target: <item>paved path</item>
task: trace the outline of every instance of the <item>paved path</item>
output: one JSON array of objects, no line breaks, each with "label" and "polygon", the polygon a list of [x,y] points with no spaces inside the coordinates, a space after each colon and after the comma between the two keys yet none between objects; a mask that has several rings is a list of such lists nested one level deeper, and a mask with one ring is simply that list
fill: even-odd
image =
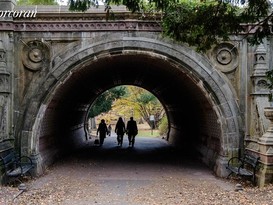
[{"label": "paved path", "polygon": [[255,195],[256,191],[250,188],[243,192],[234,192],[235,183],[224,179],[220,179],[214,176],[211,170],[196,160],[183,157],[174,148],[170,146],[163,140],[156,138],[137,138],[135,148],[128,148],[128,142],[125,138],[123,147],[118,147],[114,136],[106,138],[105,143],[102,147],[95,147],[92,140],[86,144],[85,149],[79,150],[59,161],[50,168],[45,175],[37,179],[27,183],[28,191],[21,195],[12,202],[12,199],[18,191],[16,188],[2,188],[2,204],[44,204],[52,205],[56,204],[79,205],[91,205],[95,204],[102,205],[160,205],[219,204],[231,205],[242,204],[250,204],[251,201],[257,200],[257,204],[265,204],[273,199],[272,194]]}]

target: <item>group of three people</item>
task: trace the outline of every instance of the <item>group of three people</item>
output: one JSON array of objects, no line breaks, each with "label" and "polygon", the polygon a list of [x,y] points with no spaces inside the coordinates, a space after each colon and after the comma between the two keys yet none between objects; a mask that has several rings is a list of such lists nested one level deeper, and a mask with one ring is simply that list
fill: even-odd
[{"label": "group of three people", "polygon": [[[137,123],[136,122],[133,118],[134,117],[130,117],[130,119],[127,123],[127,125],[125,128],[125,124],[122,118],[120,116],[115,127],[115,132],[117,135],[118,146],[122,146],[123,142],[123,137],[125,133],[128,135],[129,145],[130,146],[134,147],[135,141],[135,137],[138,133]],[[108,129],[104,119],[102,119],[97,130],[97,136],[99,132],[100,141],[100,145],[102,145],[106,136],[107,133],[109,133],[109,129]]]}]

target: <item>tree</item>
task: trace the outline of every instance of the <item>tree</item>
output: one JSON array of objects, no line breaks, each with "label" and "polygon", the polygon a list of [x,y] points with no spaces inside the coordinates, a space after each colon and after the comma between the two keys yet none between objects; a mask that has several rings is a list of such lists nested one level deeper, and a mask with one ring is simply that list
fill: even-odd
[{"label": "tree", "polygon": [[[228,40],[230,34],[236,35],[243,31],[252,45],[261,43],[263,39],[271,34],[271,27],[273,14],[272,9],[272,1],[266,0],[190,0],[164,0],[166,1],[158,0],[106,0],[105,5],[118,4],[122,4],[127,6],[127,8],[133,12],[142,12],[149,7],[153,7],[154,12],[162,12],[162,25],[164,35],[170,37],[176,41],[186,43],[190,46],[195,46],[198,51],[205,51],[211,48],[212,45],[224,40]],[[97,0],[69,0],[70,9],[73,10],[84,11],[92,5],[96,5],[98,4]]]},{"label": "tree", "polygon": [[[133,115],[134,115],[135,118],[141,118],[145,120],[150,126],[151,127],[156,126],[154,127],[158,127],[158,123],[165,113],[164,108],[158,99],[151,93],[146,90],[139,87],[133,86],[127,86],[127,94],[123,96],[119,99],[113,104],[113,110],[124,116],[128,118]],[[154,115],[155,119],[154,124],[150,120],[150,115]]]},{"label": "tree", "polygon": [[17,3],[19,5],[55,5],[57,4],[56,0],[18,0]]},{"label": "tree", "polygon": [[69,9],[73,11],[85,11],[89,8],[91,7],[89,6],[98,6],[98,1],[96,0],[69,0]]},{"label": "tree", "polygon": [[[164,32],[169,36],[179,41],[186,42],[192,46],[196,46],[198,50],[204,51],[210,48],[212,45],[224,40],[228,40],[228,36],[232,34],[236,35],[242,32],[246,34],[245,36],[252,45],[261,43],[264,38],[270,35],[270,24],[272,21],[272,10],[270,10],[272,5],[267,0],[251,0],[247,1],[243,0],[219,0],[217,1],[202,1],[202,3],[195,3],[188,14],[189,15],[194,16],[187,21],[181,21],[176,23],[170,14],[176,8],[167,8],[170,9],[166,13],[163,25],[165,24]],[[186,34],[192,33],[186,36],[175,32],[174,26],[179,27],[182,22],[191,25],[189,28],[181,29],[179,33]],[[183,16],[183,13],[179,13],[178,17]],[[184,6],[182,2],[181,6]],[[170,32],[174,31],[174,33]]]},{"label": "tree", "polygon": [[104,112],[109,112],[107,111],[111,110],[113,102],[125,94],[125,87],[123,86],[119,86],[108,90],[103,93],[96,99],[92,105],[88,115],[90,119]]},{"label": "tree", "polygon": [[[151,126],[149,127],[154,127],[152,126],[158,127],[158,123],[161,118],[163,117],[164,109],[164,108],[156,97],[152,94],[143,89],[140,89],[137,94],[132,95],[132,97],[136,98],[134,100],[138,105],[137,107],[138,111],[146,122]],[[153,115],[155,119],[154,122],[151,122],[150,120],[150,116]]]},{"label": "tree", "polygon": [[187,43],[191,46],[195,46],[200,51],[205,51],[211,48],[212,45],[218,43],[219,39],[224,40],[228,40],[229,34],[239,34],[237,33],[243,30],[240,26],[240,18],[236,15],[237,11],[236,7],[231,6],[226,3],[221,3],[217,2],[203,3],[187,3],[183,2],[178,4],[172,4],[166,8],[166,11],[163,20],[163,31],[165,35],[170,37],[178,41]]},{"label": "tree", "polygon": [[162,136],[167,135],[168,129],[168,120],[166,115],[164,115],[160,121],[159,124],[159,134]]}]

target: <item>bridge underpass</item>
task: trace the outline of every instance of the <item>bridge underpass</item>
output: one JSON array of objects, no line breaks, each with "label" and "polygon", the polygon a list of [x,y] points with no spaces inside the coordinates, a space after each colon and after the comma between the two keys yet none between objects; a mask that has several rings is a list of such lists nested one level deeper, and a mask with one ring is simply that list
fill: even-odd
[{"label": "bridge underpass", "polygon": [[[230,41],[221,43],[206,53],[199,53],[186,45],[165,38],[161,35],[160,18],[140,19],[138,15],[130,14],[125,8],[116,10],[116,20],[105,21],[104,9],[82,13],[69,13],[67,8],[38,6],[38,12],[35,19],[1,19],[0,57],[1,65],[1,106],[3,115],[1,119],[0,156],[5,155],[13,146],[20,154],[31,156],[36,165],[35,172],[40,173],[55,160],[62,151],[69,150],[85,142],[86,138],[85,126],[88,109],[94,99],[107,89],[119,85],[134,85],[142,87],[153,93],[164,105],[169,122],[168,142],[182,150],[195,150],[205,164],[212,168],[218,176],[227,176],[225,166],[230,157],[242,154],[244,150],[261,157],[261,162],[266,171],[259,172],[258,177],[268,175],[271,181],[272,165],[266,162],[272,161],[271,144],[261,141],[270,121],[264,116],[264,107],[269,106],[265,72],[271,67],[272,38],[257,47],[249,45],[246,38],[231,36]],[[8,0],[3,3],[4,8],[13,8],[15,1]],[[29,10],[30,8],[15,6],[16,10]]]},{"label": "bridge underpass", "polygon": [[[49,97],[47,107],[44,111],[44,116],[41,122],[39,134],[39,151],[43,158],[43,162],[47,165],[51,164],[60,153],[72,150],[86,144],[88,137],[86,129],[86,117],[88,109],[94,100],[103,92],[112,87],[119,85],[135,85],[146,89],[154,94],[161,102],[165,108],[169,123],[169,131],[167,137],[167,141],[184,152],[180,157],[188,153],[195,153],[195,157],[199,157],[208,165],[213,168],[217,156],[220,152],[221,144],[220,140],[221,132],[221,128],[214,109],[202,87],[198,84],[200,82],[188,68],[180,66],[173,62],[162,57],[162,56],[145,52],[133,51],[128,51],[123,53],[115,52],[105,56],[98,60],[90,61],[86,60],[83,66],[76,66],[72,69],[58,82],[56,87]],[[203,155],[209,153],[209,155]]]},{"label": "bridge underpass", "polygon": [[[6,125],[10,128],[5,130],[6,135],[2,139],[1,146],[5,152],[14,146],[21,154],[31,156],[36,166],[35,171],[40,174],[57,159],[61,153],[72,150],[85,143],[88,138],[86,127],[88,110],[93,101],[101,94],[108,89],[120,85],[132,85],[141,87],[152,93],[160,100],[164,107],[168,118],[169,126],[167,137],[167,142],[183,151],[196,153],[205,164],[215,171],[218,176],[225,176],[227,159],[238,154],[242,146],[243,121],[239,109],[238,98],[237,91],[227,77],[226,72],[239,74],[235,69],[237,64],[236,57],[237,51],[231,43],[225,43],[211,53],[211,57],[195,52],[194,49],[162,37],[160,25],[153,19],[143,21],[125,11],[118,14],[119,18],[114,21],[103,22],[104,14],[80,13],[68,14],[64,11],[56,10],[56,13],[40,12],[34,20],[17,19],[11,22],[5,22],[0,25],[4,32],[2,40],[2,52],[7,54],[8,58],[3,60],[6,70],[10,70],[11,75],[4,71],[2,76],[6,83],[10,82],[10,86],[3,87],[4,97],[7,107]],[[12,92],[7,91],[11,86]]]}]

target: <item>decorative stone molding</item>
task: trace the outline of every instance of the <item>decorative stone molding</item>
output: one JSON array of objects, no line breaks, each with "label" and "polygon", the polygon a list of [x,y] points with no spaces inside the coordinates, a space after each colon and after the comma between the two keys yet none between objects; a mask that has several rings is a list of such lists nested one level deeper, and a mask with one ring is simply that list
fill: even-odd
[{"label": "decorative stone molding", "polygon": [[[96,21],[78,22],[68,22],[64,21],[60,22],[33,22],[15,23],[14,26],[14,31],[55,31],[65,32],[70,31],[125,31],[129,30],[144,31],[158,31],[158,32],[162,30],[160,25],[158,22],[154,21],[147,22],[139,21],[133,21],[127,20],[129,21],[111,21],[107,22],[99,21],[101,22]],[[6,28],[8,25],[2,23],[1,25],[0,23],[0,29],[5,26]],[[10,27],[12,27],[11,24]]]},{"label": "decorative stone molding", "polygon": [[259,152],[259,145],[255,142],[249,142],[247,146],[247,149],[250,150],[257,152],[255,153]]},{"label": "decorative stone molding", "polygon": [[273,155],[273,147],[269,147],[266,153],[268,155]]},{"label": "decorative stone molding", "polygon": [[252,95],[261,96],[269,95],[268,94],[269,90],[268,89],[268,83],[266,77],[266,73],[269,69],[268,70],[267,59],[267,52],[263,44],[260,44],[256,49],[254,54],[255,60],[253,67],[252,77],[251,75],[251,77],[253,86],[252,89]]},{"label": "decorative stone molding", "polygon": [[268,85],[268,81],[267,81],[265,76],[251,76],[251,77],[253,84],[252,90],[253,90],[251,94],[252,95],[264,96],[269,94]]},{"label": "decorative stone molding", "polygon": [[268,90],[268,85],[266,80],[262,79],[258,80],[256,85],[258,90],[260,91],[261,90],[266,91],[264,90]]},{"label": "decorative stone molding", "polygon": [[6,137],[7,131],[7,122],[8,106],[8,100],[6,96],[2,95],[0,95],[0,141],[1,141]]},{"label": "decorative stone molding", "polygon": [[2,40],[0,38],[0,94],[3,93],[8,93],[9,91],[9,78],[10,74],[7,71],[7,60],[6,51],[3,44]]},{"label": "decorative stone molding", "polygon": [[7,61],[6,50],[3,44],[3,42],[0,38],[0,142],[8,138],[8,123],[9,117],[8,119],[9,105],[9,101],[10,103],[9,96],[9,91],[10,93],[9,85],[9,81],[10,75],[7,71]]},{"label": "decorative stone molding", "polygon": [[13,10],[15,5],[16,5],[16,0],[1,0],[0,2],[0,6],[1,10]]},{"label": "decorative stone molding", "polygon": [[6,59],[6,51],[3,44],[3,42],[0,38],[0,74],[5,73],[6,73],[6,66],[7,68]]},{"label": "decorative stone molding", "polygon": [[263,44],[260,44],[257,48],[255,52],[255,62],[253,72],[253,76],[265,76],[266,72],[267,70],[268,72],[267,62],[266,60],[267,56],[267,52]]},{"label": "decorative stone molding", "polygon": [[9,93],[9,74],[7,73],[3,73],[1,74],[0,72],[0,94],[3,93]]},{"label": "decorative stone molding", "polygon": [[47,45],[41,41],[35,40],[36,41],[31,41],[25,44],[24,48],[23,46],[22,56],[22,60],[25,67],[32,72],[41,70],[42,66],[43,67],[45,62],[49,60],[49,49]]},{"label": "decorative stone molding", "polygon": [[264,185],[272,182],[273,177],[272,173],[273,169],[273,107],[265,107],[264,110],[264,114],[267,119],[270,120],[270,123],[267,130],[263,135],[258,141],[259,147],[260,147],[259,151],[260,157],[260,161],[261,163],[263,168],[259,170],[259,176],[258,185],[260,186],[264,186]]},{"label": "decorative stone molding", "polygon": [[224,73],[226,73],[233,72],[238,66],[238,53],[237,48],[233,45],[229,43],[221,43],[221,44],[215,47],[214,48],[210,54],[210,59],[211,57],[212,62],[215,66],[218,69]]},{"label": "decorative stone molding", "polygon": [[6,52],[3,48],[3,44],[1,40],[0,53],[0,62],[2,62],[6,63]]},{"label": "decorative stone molding", "polygon": [[259,143],[262,144],[269,145],[273,146],[273,107],[265,107],[264,110],[264,114],[267,119],[270,120],[270,123],[268,128],[265,134],[259,139]]}]

